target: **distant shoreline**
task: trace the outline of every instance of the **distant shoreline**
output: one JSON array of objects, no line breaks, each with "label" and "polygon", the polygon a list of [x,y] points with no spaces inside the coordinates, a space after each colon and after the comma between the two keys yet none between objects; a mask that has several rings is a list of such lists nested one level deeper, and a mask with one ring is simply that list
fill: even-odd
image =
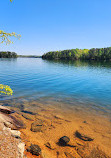
[{"label": "distant shoreline", "polygon": [[18,57],[23,58],[42,58],[42,56],[30,55],[18,55]]},{"label": "distant shoreline", "polygon": [[38,55],[18,55],[17,53],[8,51],[0,51],[0,58],[15,58],[19,57],[24,58],[42,58],[42,56]]},{"label": "distant shoreline", "polygon": [[51,59],[49,60],[55,59],[60,60],[58,59],[64,60],[62,59],[69,60],[88,60],[103,61],[107,60],[111,61],[111,47],[106,47],[108,48],[100,48],[84,49],[71,49],[59,51],[51,51],[47,53],[46,53],[41,57],[44,59]]}]

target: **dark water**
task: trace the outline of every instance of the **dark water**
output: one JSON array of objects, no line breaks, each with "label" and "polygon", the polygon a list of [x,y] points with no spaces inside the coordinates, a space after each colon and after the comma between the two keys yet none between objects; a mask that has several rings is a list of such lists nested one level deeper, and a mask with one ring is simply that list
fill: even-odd
[{"label": "dark water", "polygon": [[[16,59],[0,59],[0,83],[9,85],[13,89],[14,93],[12,99],[15,98],[17,99],[24,98],[28,100],[41,99],[45,101],[48,100],[59,102],[63,102],[70,106],[75,106],[90,107],[98,111],[104,111],[106,114],[111,111],[111,62],[86,62],[74,61],[76,62],[70,61],[50,61],[34,58],[20,58]],[[0,100],[6,100],[10,98],[5,97],[1,97]]]}]

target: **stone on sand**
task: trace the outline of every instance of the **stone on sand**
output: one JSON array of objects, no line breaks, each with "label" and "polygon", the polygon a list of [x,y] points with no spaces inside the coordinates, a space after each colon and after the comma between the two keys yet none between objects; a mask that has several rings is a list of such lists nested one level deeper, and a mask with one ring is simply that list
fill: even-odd
[{"label": "stone on sand", "polygon": [[29,129],[33,132],[42,132],[43,122],[42,120],[37,120],[31,124],[31,129]]},{"label": "stone on sand", "polygon": [[39,156],[41,153],[41,149],[38,145],[32,144],[31,145],[27,150],[29,152],[33,154],[34,155]]},{"label": "stone on sand", "polygon": [[47,144],[43,144],[50,149],[53,150],[55,149],[55,144],[54,143],[50,141],[50,142],[45,143]]},{"label": "stone on sand", "polygon": [[65,136],[61,137],[59,140],[59,144],[63,146],[65,146],[69,143],[70,139],[69,137]]},{"label": "stone on sand", "polygon": [[80,131],[76,131],[75,134],[75,136],[84,141],[93,141],[95,139],[93,138],[92,138],[89,136],[79,132]]}]

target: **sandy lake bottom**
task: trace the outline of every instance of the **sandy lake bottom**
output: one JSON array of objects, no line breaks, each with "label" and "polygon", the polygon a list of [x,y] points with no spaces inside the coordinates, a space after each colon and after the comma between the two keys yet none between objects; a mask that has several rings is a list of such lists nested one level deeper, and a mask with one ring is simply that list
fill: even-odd
[{"label": "sandy lake bottom", "polygon": [[[16,111],[16,112],[12,114],[24,122],[26,126],[26,128],[20,130],[22,134],[21,135],[22,140],[25,142],[26,146],[26,150],[31,144],[35,144],[39,145],[42,150],[42,156],[40,157],[47,158],[94,158],[98,157],[103,158],[111,157],[111,120],[110,115],[104,115],[104,112],[98,113],[96,111],[85,108],[78,106],[67,106],[63,104],[65,103],[60,102],[48,101],[45,103],[41,101],[37,101],[35,100],[29,101],[25,100],[21,103],[23,104],[14,102],[16,101],[10,102],[6,101],[4,105]],[[59,139],[64,136],[66,136],[70,138],[70,139],[69,143],[65,146],[61,146],[59,143]],[[25,152],[28,158],[30,158],[37,157],[26,151]]]}]

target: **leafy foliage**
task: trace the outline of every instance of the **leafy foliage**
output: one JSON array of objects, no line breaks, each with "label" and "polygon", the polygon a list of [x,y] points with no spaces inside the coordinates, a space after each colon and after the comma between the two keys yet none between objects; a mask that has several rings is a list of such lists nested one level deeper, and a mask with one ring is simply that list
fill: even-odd
[{"label": "leafy foliage", "polygon": [[10,39],[9,37],[15,37],[19,39],[20,39],[21,35],[14,33],[16,32],[8,33],[7,33],[2,30],[0,30],[0,33],[1,43],[5,43],[4,42],[7,44],[13,43]]},{"label": "leafy foliage", "polygon": [[111,47],[107,47],[109,48],[93,48],[89,50],[87,49],[73,49],[69,50],[57,51],[49,52],[43,55],[42,58],[45,59],[62,59],[75,60],[79,60],[77,59],[84,60],[111,60]]},{"label": "leafy foliage", "polygon": [[7,95],[12,95],[13,94],[13,90],[8,86],[6,85],[0,84],[0,95],[4,94]]},{"label": "leafy foliage", "polygon": [[7,51],[8,52],[0,52],[0,58],[17,58],[17,54],[15,52],[11,52]]}]

